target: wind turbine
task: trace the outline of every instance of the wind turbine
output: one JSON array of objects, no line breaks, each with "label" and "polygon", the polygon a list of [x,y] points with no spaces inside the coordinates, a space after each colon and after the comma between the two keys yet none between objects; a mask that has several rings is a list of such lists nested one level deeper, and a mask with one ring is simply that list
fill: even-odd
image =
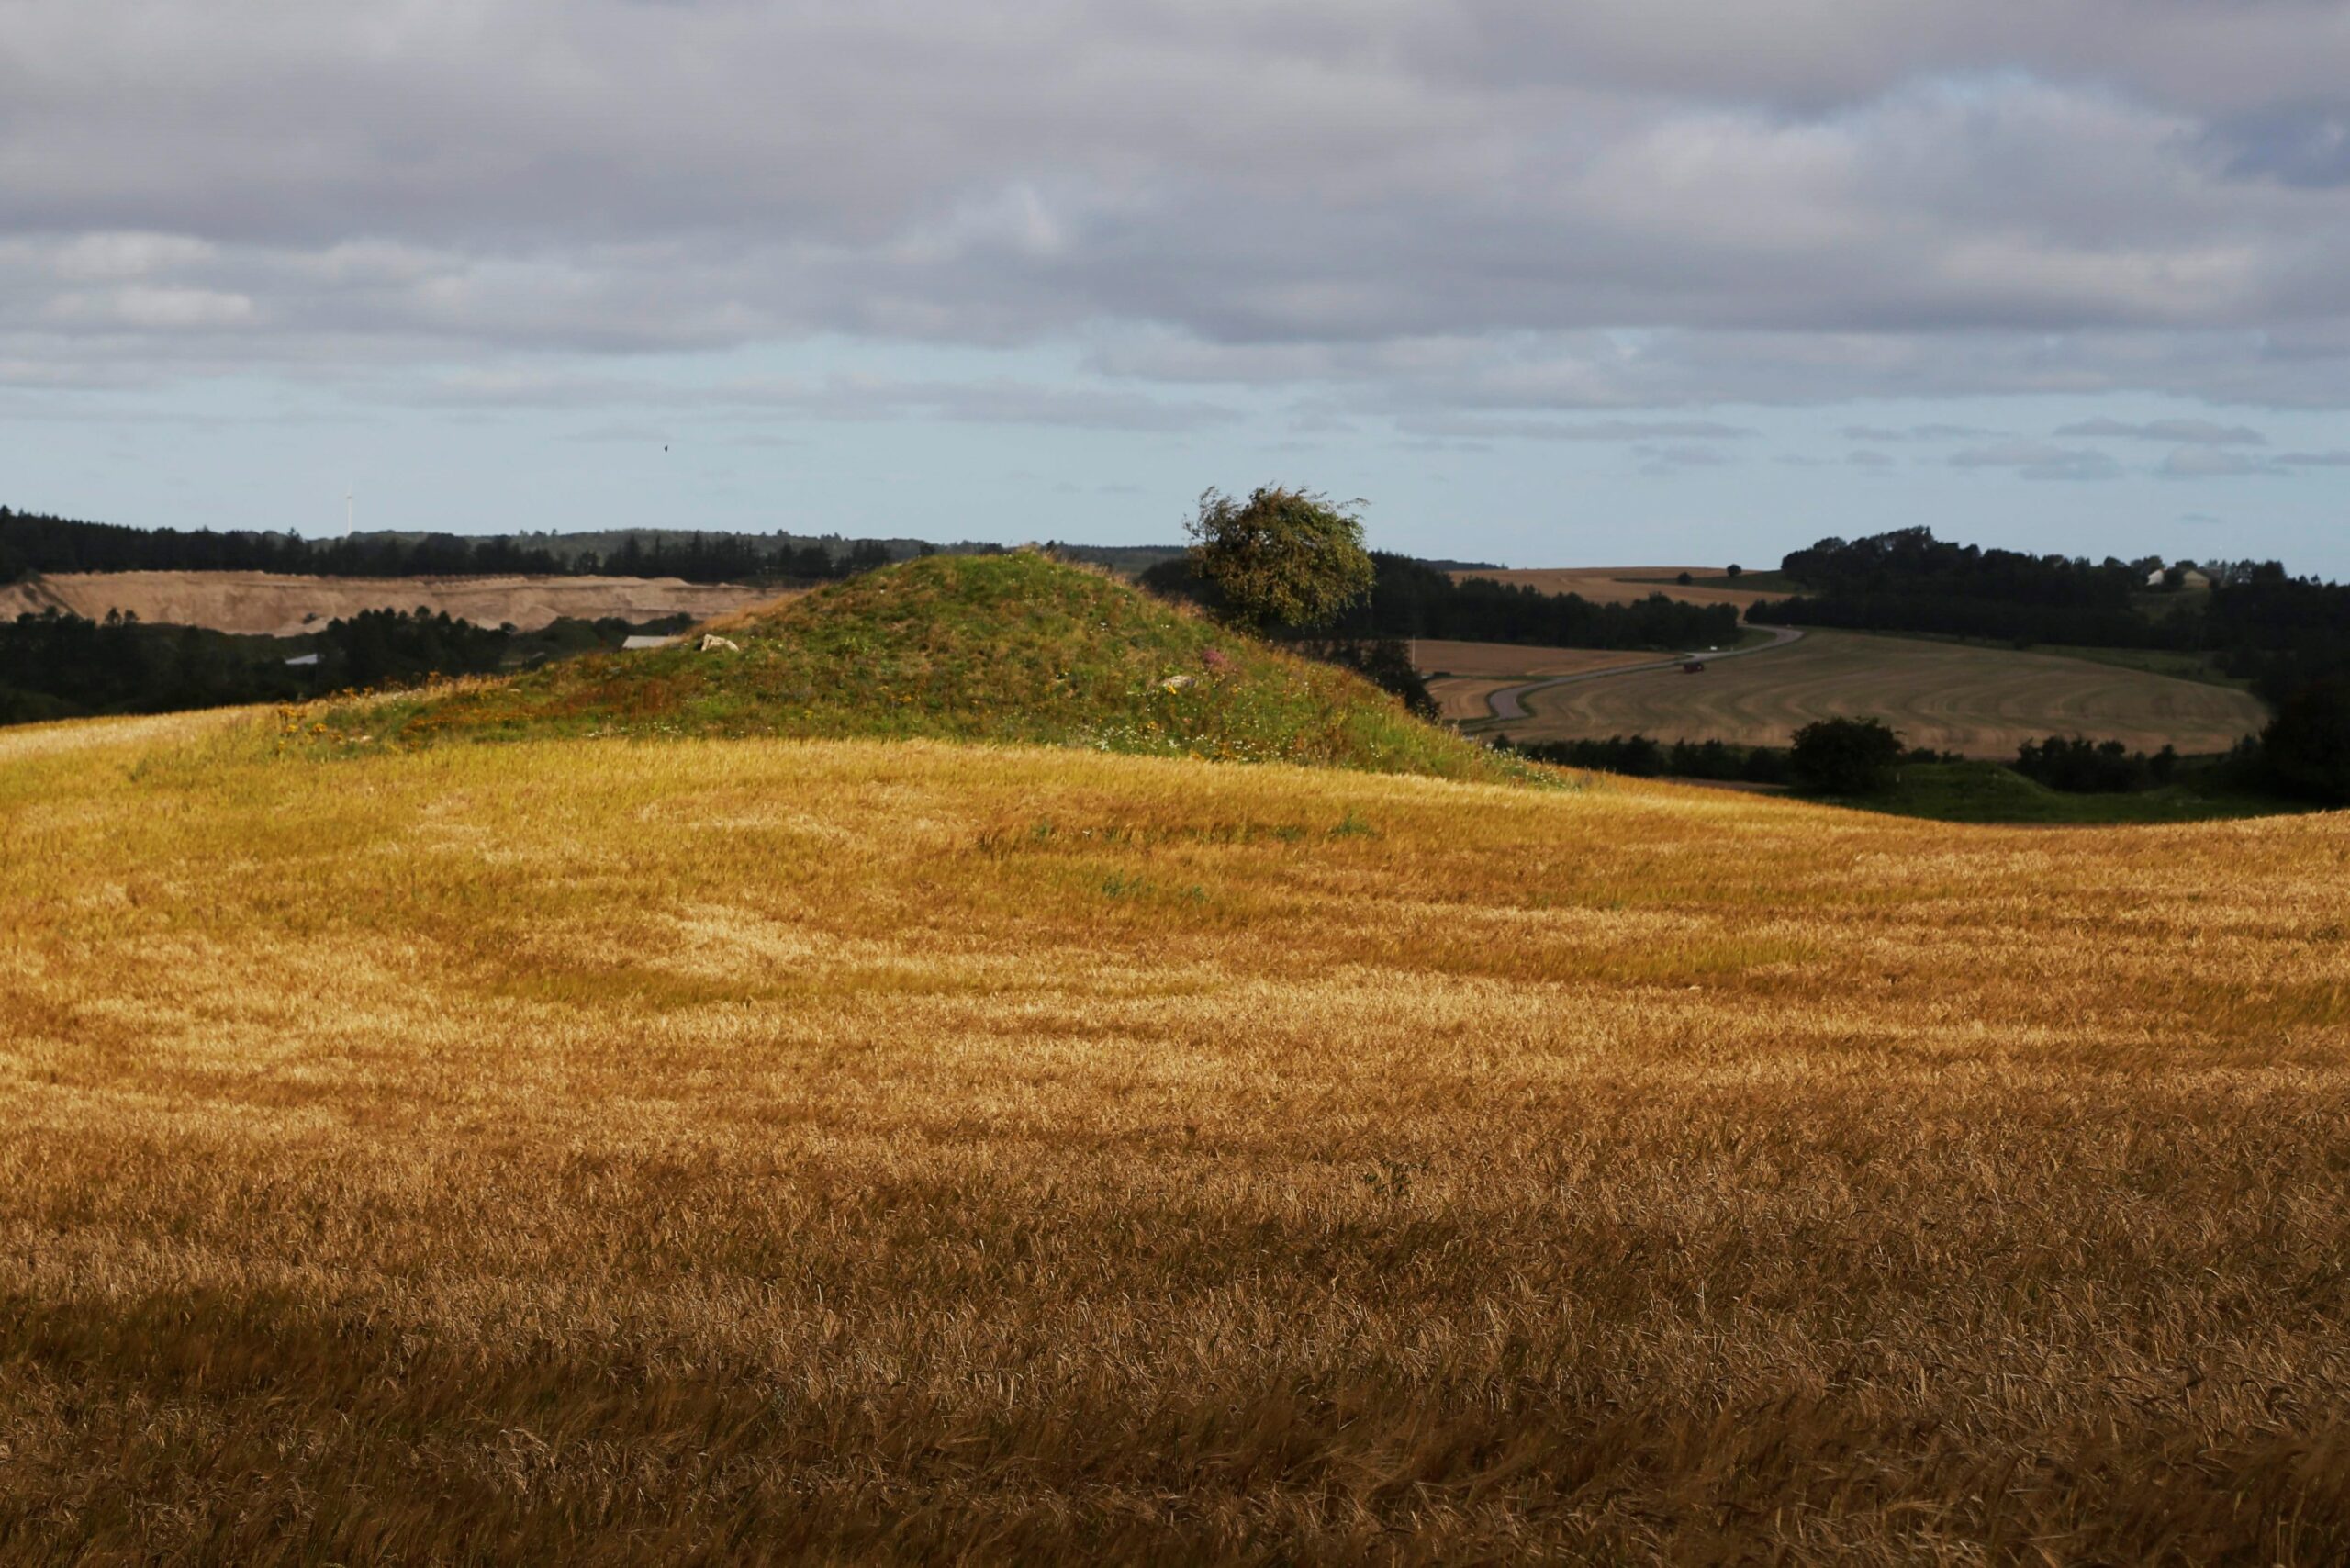
[{"label": "wind turbine", "polygon": [[346,536],[354,532],[355,504],[355,489],[346,489]]}]

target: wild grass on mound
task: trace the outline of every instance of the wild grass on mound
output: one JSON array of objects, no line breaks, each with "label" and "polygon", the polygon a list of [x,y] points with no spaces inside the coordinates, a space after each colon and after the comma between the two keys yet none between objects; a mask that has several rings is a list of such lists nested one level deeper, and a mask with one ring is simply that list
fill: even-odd
[{"label": "wild grass on mound", "polygon": [[910,737],[1073,745],[1120,753],[1316,765],[1480,779],[1536,777],[1536,771],[1408,716],[1397,702],[1352,673],[1280,652],[1101,573],[1025,552],[996,556],[937,556],[868,574],[719,628],[740,647],[702,652],[697,644],[655,652],[586,657],[510,680],[336,709],[312,720],[335,745],[409,747],[454,739],[632,735]]}]

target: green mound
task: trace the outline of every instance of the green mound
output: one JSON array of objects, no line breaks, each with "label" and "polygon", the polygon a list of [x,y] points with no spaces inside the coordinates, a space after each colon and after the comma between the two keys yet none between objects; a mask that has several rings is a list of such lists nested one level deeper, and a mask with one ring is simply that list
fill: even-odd
[{"label": "green mound", "polygon": [[323,712],[314,737],[330,746],[408,747],[454,740],[576,735],[905,737],[1081,746],[1124,753],[1316,765],[1480,779],[1529,777],[1536,771],[1409,715],[1396,700],[1349,671],[1292,656],[1100,573],[1026,552],[995,556],[937,556],[885,568],[724,624],[722,633],[739,646],[701,651],[699,636],[671,649],[584,657],[497,683],[353,701]]}]

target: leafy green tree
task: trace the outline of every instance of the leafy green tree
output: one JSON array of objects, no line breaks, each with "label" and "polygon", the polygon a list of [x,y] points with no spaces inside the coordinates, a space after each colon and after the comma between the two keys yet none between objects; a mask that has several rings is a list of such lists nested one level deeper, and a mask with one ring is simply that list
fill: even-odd
[{"label": "leafy green tree", "polygon": [[1903,751],[1897,734],[1878,720],[1837,718],[1810,723],[1796,731],[1789,759],[1792,774],[1798,787],[1811,792],[1836,795],[1862,795],[1880,792],[1892,787]]},{"label": "leafy green tree", "polygon": [[2350,676],[2336,676],[2310,684],[2286,701],[2263,735],[2263,748],[2277,776],[2297,790],[2329,803],[2350,803]]},{"label": "leafy green tree", "polygon": [[1375,573],[1358,517],[1315,492],[1270,486],[1256,488],[1244,503],[1211,487],[1200,499],[1198,514],[1187,530],[1193,543],[1188,554],[1195,573],[1217,584],[1236,618],[1248,623],[1306,628],[1326,625],[1370,591]]}]

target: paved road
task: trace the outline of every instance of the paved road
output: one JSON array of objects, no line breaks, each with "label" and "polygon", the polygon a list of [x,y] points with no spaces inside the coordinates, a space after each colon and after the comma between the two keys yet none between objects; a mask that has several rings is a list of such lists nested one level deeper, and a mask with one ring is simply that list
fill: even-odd
[{"label": "paved road", "polygon": [[1520,700],[1533,692],[1562,685],[1654,670],[1675,669],[1694,657],[1708,663],[1771,651],[1800,640],[1805,633],[1800,628],[1769,627],[1772,642],[1743,648],[1691,655],[1651,662],[1568,675],[1498,689],[1487,695],[1494,717],[1499,720],[1520,720],[1531,717]]}]

